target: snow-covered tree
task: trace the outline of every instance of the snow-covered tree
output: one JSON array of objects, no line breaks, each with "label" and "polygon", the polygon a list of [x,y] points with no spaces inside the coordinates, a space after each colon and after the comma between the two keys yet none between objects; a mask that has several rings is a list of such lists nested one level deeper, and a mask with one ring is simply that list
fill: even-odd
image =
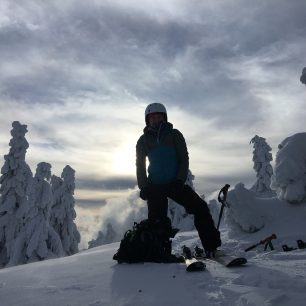
[{"label": "snow-covered tree", "polygon": [[27,262],[35,261],[53,257],[59,257],[64,255],[64,254],[60,238],[49,223],[49,216],[51,207],[53,200],[52,192],[50,183],[51,173],[51,165],[48,163],[42,162],[37,165],[36,173],[32,181],[29,197],[30,203],[30,209],[26,218],[25,234],[26,242],[26,252]]},{"label": "snow-covered tree", "polygon": [[229,206],[225,210],[225,223],[227,223],[229,230],[229,235],[232,236],[237,234],[237,230],[249,233],[253,233],[258,231],[265,226],[265,220],[256,204],[256,193],[245,188],[243,183],[238,183],[234,189],[229,191],[227,197],[228,202]]},{"label": "snow-covered tree", "polygon": [[92,240],[88,242],[88,248],[91,248],[106,244],[108,244],[114,242],[117,235],[111,224],[112,223],[108,223],[106,228],[106,232],[105,234],[101,231],[98,232],[98,234],[97,238]]},{"label": "snow-covered tree", "polygon": [[57,231],[55,232],[60,233],[61,223],[62,223],[64,219],[65,209],[61,201],[62,201],[63,185],[63,180],[59,177],[55,175],[52,175],[51,180],[51,184],[53,199],[50,212],[50,219],[49,217],[50,225]]},{"label": "snow-covered tree", "polygon": [[75,182],[75,171],[68,164],[63,170],[61,178],[52,175],[52,187],[54,198],[51,213],[50,220],[51,224],[55,230],[59,235],[62,242],[63,248],[66,255],[70,255],[74,254],[78,252],[78,244],[80,241],[80,235],[74,222],[76,217],[76,213],[74,208],[75,204],[74,196]]},{"label": "snow-covered tree", "polygon": [[100,231],[99,230],[98,235],[96,239],[93,239],[88,242],[88,249],[95,247],[100,246],[104,244],[104,235],[102,231]]},{"label": "snow-covered tree", "polygon": [[6,265],[10,260],[15,252],[14,247],[16,239],[24,225],[26,214],[29,208],[28,202],[27,191],[29,183],[32,178],[32,173],[29,167],[25,161],[26,150],[28,149],[29,145],[25,137],[27,130],[27,126],[20,124],[17,120],[12,123],[13,128],[11,131],[12,138],[9,143],[10,149],[9,153],[4,156],[5,162],[1,170],[0,185],[1,183],[0,191],[1,195],[0,202],[0,265]]},{"label": "snow-covered tree", "polygon": [[278,146],[279,150],[277,153],[275,163],[274,174],[272,177],[272,182],[271,187],[276,190],[279,199],[285,200],[292,203],[297,203],[306,201],[306,133],[298,133],[288,137]]},{"label": "snow-covered tree", "polygon": [[[184,207],[178,204],[174,201],[170,199],[169,198],[168,209],[168,216],[170,219],[173,227],[185,231],[193,230],[195,228],[194,225],[194,220],[193,215],[187,214]],[[191,172],[190,169],[185,184],[189,185],[193,190],[194,188],[193,183],[194,177]]]},{"label": "snow-covered tree", "polygon": [[251,189],[258,194],[265,195],[273,195],[273,192],[270,187],[271,181],[271,177],[273,174],[273,169],[270,163],[272,160],[272,154],[269,152],[273,149],[269,146],[264,138],[256,135],[251,139],[250,143],[253,143],[253,159],[254,164],[253,168],[256,173],[257,180]]},{"label": "snow-covered tree", "polygon": [[305,86],[306,84],[306,67],[304,68],[303,69],[302,74],[300,78],[301,84],[302,82]]},{"label": "snow-covered tree", "polygon": [[24,225],[15,241],[13,255],[10,259],[9,265],[14,265],[28,262],[32,262],[45,259],[63,256],[64,254],[59,236],[49,224],[49,213],[53,199],[50,183],[49,183],[51,175],[51,165],[44,162],[42,162],[37,165],[36,173],[29,186],[28,190],[29,204],[29,208],[24,218],[25,220]]}]

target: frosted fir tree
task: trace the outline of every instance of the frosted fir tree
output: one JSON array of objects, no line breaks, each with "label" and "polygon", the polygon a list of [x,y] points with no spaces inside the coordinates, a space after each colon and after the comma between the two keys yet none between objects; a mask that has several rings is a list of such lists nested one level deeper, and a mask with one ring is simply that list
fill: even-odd
[{"label": "frosted fir tree", "polygon": [[88,248],[91,248],[96,247],[102,245],[108,244],[114,242],[117,236],[117,235],[110,222],[107,225],[105,234],[101,231],[98,232],[98,234],[97,238],[92,240],[88,242]]},{"label": "frosted fir tree", "polygon": [[272,160],[272,154],[269,152],[273,149],[269,146],[264,138],[256,135],[251,139],[250,143],[253,143],[253,159],[254,164],[253,168],[256,173],[257,180],[253,186],[252,186],[251,190],[260,195],[267,196],[271,196],[275,193],[270,189],[271,182],[271,178],[273,174],[273,169],[270,163]]},{"label": "frosted fir tree", "polygon": [[249,233],[254,233],[262,229],[265,225],[265,221],[256,203],[256,194],[250,190],[246,189],[243,183],[238,183],[234,189],[229,191],[227,197],[228,203],[230,203],[229,207],[225,211],[225,222],[228,226],[229,232],[230,237],[237,235],[237,230]]},{"label": "frosted fir tree", "polygon": [[55,230],[59,235],[62,242],[63,248],[66,255],[70,255],[74,254],[78,252],[78,244],[80,241],[80,235],[74,222],[76,217],[76,213],[74,208],[75,204],[74,196],[75,182],[75,172],[68,164],[63,170],[61,178],[52,175],[52,188],[54,196],[54,200],[51,212],[50,220],[51,224]]},{"label": "frosted fir tree", "polygon": [[274,174],[272,177],[272,182],[271,187],[276,190],[277,195],[279,199],[287,201],[291,203],[306,203],[306,132],[303,133],[298,133],[286,138],[279,145],[275,163]]},{"label": "frosted fir tree", "polygon": [[96,239],[92,239],[92,240],[88,242],[88,249],[95,247],[100,246],[104,244],[104,235],[102,231],[100,231],[99,230],[98,235]]},{"label": "frosted fir tree", "polygon": [[50,216],[49,221],[50,219],[50,224],[56,231],[58,234],[60,231],[61,225],[64,219],[64,214],[66,214],[64,207],[62,204],[62,200],[63,186],[64,182],[61,178],[55,175],[51,175],[51,184],[53,199],[52,206],[51,204]]},{"label": "frosted fir tree", "polygon": [[305,85],[306,85],[306,67],[304,68],[303,69],[302,74],[300,78],[301,83]]},{"label": "frosted fir tree", "polygon": [[24,233],[26,244],[26,251],[25,253],[27,262],[31,262],[44,259],[64,256],[64,254],[60,238],[49,223],[49,216],[51,207],[53,200],[52,192],[50,183],[51,173],[51,165],[48,163],[42,162],[37,165],[36,173],[32,181],[29,197],[30,208],[26,217],[26,221]]},{"label": "frosted fir tree", "polygon": [[[179,229],[183,231],[187,231],[195,229],[194,224],[194,220],[193,215],[187,214],[187,213],[184,208],[184,207],[178,204],[174,201],[170,199],[169,201],[168,208],[168,217],[170,218],[172,226]],[[192,171],[188,170],[188,175],[185,184],[190,186],[193,190],[194,188],[193,183],[194,177],[191,172]]]},{"label": "frosted fir tree", "polygon": [[64,256],[64,254],[60,238],[49,223],[49,213],[53,199],[50,183],[49,183],[51,175],[51,165],[44,162],[42,162],[37,165],[36,173],[30,184],[28,189],[29,201],[29,208],[25,217],[25,222],[14,244],[14,250],[13,255],[10,259],[9,265],[13,265],[41,260],[51,258]]},{"label": "frosted fir tree", "polygon": [[20,124],[17,120],[12,123],[13,128],[11,131],[12,138],[9,143],[10,149],[9,153],[4,156],[5,162],[1,170],[0,185],[1,183],[0,192],[1,196],[0,201],[0,265],[6,265],[12,257],[14,253],[14,248],[15,240],[24,226],[26,214],[29,208],[27,193],[29,183],[32,178],[32,173],[29,167],[25,161],[25,156],[29,145],[25,137],[27,130],[27,126]]}]

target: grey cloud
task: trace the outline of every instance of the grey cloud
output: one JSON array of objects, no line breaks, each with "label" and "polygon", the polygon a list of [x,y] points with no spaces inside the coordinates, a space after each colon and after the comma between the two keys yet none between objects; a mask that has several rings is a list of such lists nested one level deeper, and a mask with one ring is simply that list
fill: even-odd
[{"label": "grey cloud", "polygon": [[126,189],[130,188],[130,189],[134,188],[136,184],[137,184],[135,179],[134,178],[126,177],[118,177],[114,178],[108,178],[100,180],[95,179],[83,178],[77,178],[76,181],[76,189],[97,190],[117,190]]},{"label": "grey cloud", "polygon": [[[183,24],[173,21],[161,23],[144,14],[135,11],[131,12],[114,7],[108,7],[104,6],[99,8],[80,5],[69,9],[61,14],[55,14],[53,18],[41,19],[37,30],[33,31],[25,26],[18,25],[8,31],[2,31],[3,40],[7,42],[5,45],[11,57],[19,57],[22,48],[23,57],[31,56],[33,49],[45,58],[46,63],[50,61],[60,62],[67,60],[73,70],[74,66],[92,64],[102,69],[108,78],[112,79],[113,83],[120,82],[123,87],[127,87],[139,95],[145,95],[141,87],[137,86],[142,78],[142,68],[146,66],[153,70],[155,74],[160,73],[165,61],[172,62],[176,55],[183,53],[188,46],[197,44],[202,29],[192,24]],[[35,71],[28,72],[26,77],[22,75],[12,78],[7,78],[3,84],[3,94],[18,100],[33,102],[55,102],[60,101],[70,93],[81,90],[85,91],[89,90],[107,93],[107,85],[103,89],[103,84],[92,84],[91,89],[89,84],[83,83],[73,76],[61,66],[54,66],[50,64],[45,67],[38,67]],[[138,82],[128,82],[131,70]],[[149,89],[152,100],[152,95],[155,90],[152,87],[152,93]],[[48,12],[49,6],[44,9]]]},{"label": "grey cloud", "polygon": [[[94,145],[99,145],[103,146],[104,150],[108,150],[113,147],[120,144],[119,140],[106,138],[102,138],[102,130],[99,134],[88,137],[88,131],[86,130],[82,133],[82,127],[86,128],[89,122],[92,124],[96,124],[97,127],[104,128],[107,126],[107,121],[100,122],[101,119],[92,114],[83,114],[72,109],[68,114],[60,114],[53,117],[51,125],[50,122],[43,119],[38,119],[33,123],[31,123],[29,133],[37,135],[43,140],[39,142],[35,141],[31,141],[30,145],[34,147],[46,148],[62,150],[66,148],[80,148],[79,139],[68,137],[63,132],[64,129],[68,135],[70,130],[72,136],[73,135],[82,138],[82,143],[87,144],[89,148]],[[127,125],[132,123],[130,121],[121,119],[119,123]],[[112,125],[118,124],[119,119],[112,118]],[[78,134],[75,133],[77,125],[78,129]]]},{"label": "grey cloud", "polygon": [[[237,41],[241,42],[242,49],[248,52],[256,52],[263,47],[278,41],[284,40],[284,41],[301,36],[304,31],[305,34],[306,26],[305,17],[306,5],[305,1],[300,0],[296,0],[289,2],[285,0],[279,1],[265,1],[258,3],[253,2],[251,9],[246,14],[243,20],[243,24],[234,35]],[[238,38],[243,37],[243,40]]]},{"label": "grey cloud", "polygon": [[239,172],[238,171],[230,176],[227,174],[218,173],[217,175],[211,176],[197,176],[195,180],[195,189],[200,193],[204,193],[206,197],[210,195],[214,192],[219,190],[226,184],[230,184],[231,188],[235,187],[236,184],[243,182],[248,189],[255,183],[256,179],[255,175],[251,171]]},{"label": "grey cloud", "polygon": [[107,204],[107,200],[105,199],[99,199],[95,200],[91,199],[76,199],[76,205],[79,207],[87,209],[98,208],[105,206]]},{"label": "grey cloud", "polygon": [[[304,1],[278,1],[247,3],[243,1],[227,1],[223,6],[216,4],[211,8],[201,1],[192,1],[188,5],[184,2],[180,3],[186,12],[185,17],[159,20],[148,13],[127,6],[121,7],[116,4],[105,4],[98,6],[92,3],[67,5],[61,9],[46,3],[40,3],[40,13],[36,15],[30,10],[27,17],[36,27],[29,26],[25,19],[0,29],[0,38],[6,43],[1,45],[0,54],[6,61],[18,63],[20,58],[24,59],[24,72],[13,76],[1,76],[1,92],[3,96],[29,103],[35,102],[48,103],[62,102],[68,97],[85,94],[89,92],[116,97],[120,91],[127,90],[140,99],[162,101],[169,105],[177,105],[188,111],[199,114],[205,118],[215,117],[219,125],[234,125],[242,127],[260,122],[261,114],[257,107],[258,100],[252,92],[252,85],[245,80],[235,80],[227,73],[226,66],[229,61],[239,64],[241,57],[254,56],[275,43],[292,39],[302,39],[306,24],[304,16],[306,5]],[[169,76],[168,70],[174,68],[181,76],[177,79]],[[81,73],[88,65],[97,69],[88,75]],[[264,65],[274,65],[272,61]],[[278,62],[279,67],[285,63]],[[30,59],[29,66],[25,62]]]},{"label": "grey cloud", "polygon": [[[80,59],[91,60],[95,63],[100,63],[105,64],[107,59],[109,64],[123,64],[122,58],[118,58],[115,56],[119,52],[121,56],[131,60],[130,56],[143,56],[147,57],[151,55],[151,48],[158,48],[162,55],[172,57],[183,50],[189,45],[197,44],[197,37],[200,33],[200,29],[193,25],[187,25],[174,21],[160,22],[146,14],[132,10],[126,10],[125,8],[105,6],[99,8],[93,7],[89,7],[86,5],[85,9],[77,8],[73,10],[68,18],[77,20],[69,30],[70,41],[78,47],[81,45],[81,48],[75,48]],[[101,47],[100,48],[88,49],[89,46]],[[111,57],[103,57],[103,55],[108,55]],[[78,39],[74,39],[77,35]]]},{"label": "grey cloud", "polygon": [[61,150],[65,148],[62,143],[56,142],[52,139],[48,140],[50,141],[46,140],[48,142],[33,142],[32,141],[31,146],[35,147],[39,147],[45,149]]}]

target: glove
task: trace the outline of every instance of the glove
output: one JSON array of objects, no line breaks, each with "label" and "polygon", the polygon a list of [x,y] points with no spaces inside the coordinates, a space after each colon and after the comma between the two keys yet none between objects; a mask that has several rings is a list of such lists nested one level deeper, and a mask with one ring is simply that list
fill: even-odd
[{"label": "glove", "polygon": [[145,201],[146,200],[148,199],[149,191],[149,187],[143,187],[145,188],[141,188],[140,191],[140,195],[139,195],[141,199]]},{"label": "glove", "polygon": [[177,180],[173,182],[170,185],[170,189],[171,191],[176,193],[177,192],[183,191],[182,190],[184,186],[184,182],[181,180]]}]

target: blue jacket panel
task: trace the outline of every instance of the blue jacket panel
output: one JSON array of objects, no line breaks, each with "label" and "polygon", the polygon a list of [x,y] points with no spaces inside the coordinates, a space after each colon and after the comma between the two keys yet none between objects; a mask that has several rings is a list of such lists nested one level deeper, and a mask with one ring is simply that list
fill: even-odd
[{"label": "blue jacket panel", "polygon": [[157,145],[148,155],[149,162],[148,173],[148,182],[155,184],[165,184],[175,180],[177,175],[178,166],[178,162],[175,148],[173,147],[162,145]]}]

